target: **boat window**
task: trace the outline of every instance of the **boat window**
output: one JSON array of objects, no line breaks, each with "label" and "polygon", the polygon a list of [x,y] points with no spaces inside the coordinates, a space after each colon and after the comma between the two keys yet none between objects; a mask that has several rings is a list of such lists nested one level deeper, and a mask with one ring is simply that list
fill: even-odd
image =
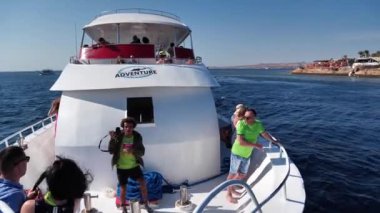
[{"label": "boat window", "polygon": [[137,98],[127,98],[127,113],[128,117],[133,117],[136,121],[138,123],[154,123],[154,119],[153,106],[152,97],[139,97]]}]

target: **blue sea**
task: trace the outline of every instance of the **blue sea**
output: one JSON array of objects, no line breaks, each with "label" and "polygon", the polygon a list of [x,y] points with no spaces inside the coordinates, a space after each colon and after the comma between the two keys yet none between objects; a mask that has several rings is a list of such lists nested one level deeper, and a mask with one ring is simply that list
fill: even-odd
[{"label": "blue sea", "polygon": [[[213,89],[218,113],[228,117],[233,113],[234,106],[240,102],[256,109],[259,118],[270,132],[282,142],[292,159],[299,168],[304,180],[307,197],[305,212],[380,212],[380,78],[352,78],[340,76],[291,75],[289,70],[211,70],[221,86]],[[0,140],[16,131],[46,117],[51,101],[61,93],[48,91],[60,74],[40,76],[35,72],[0,73]]]}]

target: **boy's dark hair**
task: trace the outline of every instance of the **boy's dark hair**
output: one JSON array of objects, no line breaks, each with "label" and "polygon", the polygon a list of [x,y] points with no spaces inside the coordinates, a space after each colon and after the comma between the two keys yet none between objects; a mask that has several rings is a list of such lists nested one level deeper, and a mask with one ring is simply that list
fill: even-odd
[{"label": "boy's dark hair", "polygon": [[133,124],[133,128],[134,128],[138,125],[137,124],[134,118],[130,117],[129,117],[122,119],[120,125],[123,129],[124,127],[124,123],[129,123]]},{"label": "boy's dark hair", "polygon": [[16,163],[23,159],[26,156],[24,151],[21,147],[15,146],[11,146],[4,149],[0,152],[0,169],[1,173],[9,173],[16,165]]},{"label": "boy's dark hair", "polygon": [[62,200],[69,199],[67,200],[81,198],[88,187],[88,185],[92,178],[90,174],[83,172],[73,160],[65,158],[59,158],[41,175],[40,180],[44,176],[48,185],[48,189],[51,193],[54,199]]},{"label": "boy's dark hair", "polygon": [[148,38],[144,36],[142,39],[142,41],[144,44],[148,44],[150,42]]},{"label": "boy's dark hair", "polygon": [[251,111],[254,115],[256,118],[257,114],[257,113],[255,109],[251,108],[247,108],[246,111],[247,113],[247,111]]}]

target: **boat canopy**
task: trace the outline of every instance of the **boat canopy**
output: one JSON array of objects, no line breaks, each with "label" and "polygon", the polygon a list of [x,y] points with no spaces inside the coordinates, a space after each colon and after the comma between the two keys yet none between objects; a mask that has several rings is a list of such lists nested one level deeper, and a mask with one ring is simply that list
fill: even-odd
[{"label": "boat canopy", "polygon": [[116,12],[115,13],[107,14],[96,17],[94,20],[83,28],[85,34],[87,34],[92,40],[97,41],[101,36],[107,41],[114,44],[128,44],[132,42],[132,39],[135,35],[139,38],[147,37],[151,43],[163,47],[168,47],[171,42],[175,43],[175,46],[181,44],[191,32],[190,28],[180,21],[174,15],[162,14],[154,14],[149,11],[140,11],[134,12],[126,11]]}]

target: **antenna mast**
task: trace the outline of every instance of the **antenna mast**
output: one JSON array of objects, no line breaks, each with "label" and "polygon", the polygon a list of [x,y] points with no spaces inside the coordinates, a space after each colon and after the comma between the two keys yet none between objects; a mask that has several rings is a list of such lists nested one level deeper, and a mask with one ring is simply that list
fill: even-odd
[{"label": "antenna mast", "polygon": [[78,47],[77,42],[77,36],[76,23],[75,24],[75,55],[77,58],[78,54],[77,56],[78,52],[77,47]]}]

